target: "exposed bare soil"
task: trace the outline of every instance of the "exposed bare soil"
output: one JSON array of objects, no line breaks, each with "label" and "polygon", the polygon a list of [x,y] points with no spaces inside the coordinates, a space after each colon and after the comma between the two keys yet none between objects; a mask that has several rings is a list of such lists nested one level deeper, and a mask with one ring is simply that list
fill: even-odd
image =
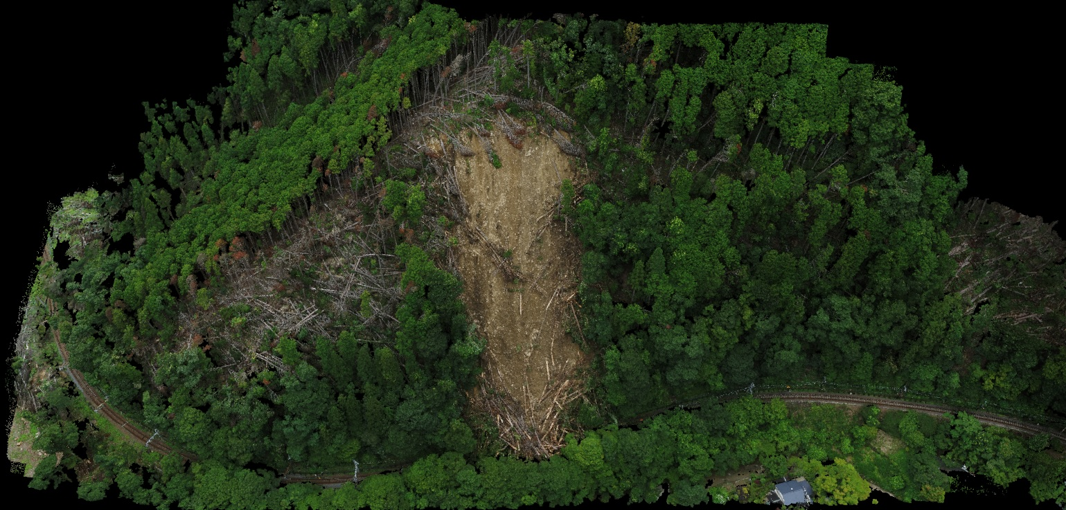
[{"label": "exposed bare soil", "polygon": [[750,464],[739,467],[736,471],[717,476],[711,477],[711,486],[720,488],[729,493],[735,493],[740,503],[745,503],[749,501],[756,502],[762,502],[764,494],[755,494],[751,491],[754,487],[752,480],[752,476],[758,474],[762,474],[766,468],[758,464]]},{"label": "exposed bare soil", "polygon": [[37,465],[46,454],[42,451],[33,448],[34,434],[30,423],[16,413],[12,413],[12,422],[8,437],[7,456],[10,462],[25,465],[23,475],[31,478]]},{"label": "exposed bare soil", "polygon": [[876,437],[872,440],[871,444],[879,450],[884,455],[888,456],[900,449],[903,446],[900,440],[893,437],[882,430],[878,429]]},{"label": "exposed bare soil", "polygon": [[765,468],[758,464],[751,464],[739,467],[737,471],[718,476],[711,478],[711,486],[721,487],[731,491],[736,489],[737,487],[750,484],[752,474],[761,474]]},{"label": "exposed bare soil", "polygon": [[[456,178],[469,215],[460,228],[463,234],[457,257],[457,267],[464,284],[464,301],[480,335],[487,338],[487,347],[482,356],[485,372],[480,394],[503,393],[508,402],[488,411],[496,413],[502,439],[525,456],[546,456],[558,449],[564,431],[558,419],[563,406],[579,394],[583,381],[574,371],[585,364],[585,356],[567,332],[567,324],[574,324],[576,312],[572,304],[578,279],[579,245],[555,217],[563,179],[575,179],[569,160],[551,140],[541,135],[524,138],[521,149],[511,146],[498,128],[488,136],[502,166],[496,169],[487,154],[455,159]],[[479,142],[469,135],[468,144],[476,147]]]}]

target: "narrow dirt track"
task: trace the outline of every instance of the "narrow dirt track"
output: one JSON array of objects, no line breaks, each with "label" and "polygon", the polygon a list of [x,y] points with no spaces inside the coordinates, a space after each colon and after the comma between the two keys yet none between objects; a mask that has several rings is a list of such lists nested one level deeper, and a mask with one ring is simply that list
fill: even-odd
[{"label": "narrow dirt track", "polygon": [[[780,399],[784,401],[803,403],[824,403],[842,405],[876,405],[882,408],[911,410],[941,417],[944,413],[964,411],[972,415],[982,424],[999,427],[1031,435],[1045,433],[1061,441],[1066,441],[1066,433],[1004,416],[981,412],[970,411],[949,406],[919,403],[866,395],[801,392],[786,392],[782,393],[755,393],[755,397],[764,400]],[[80,371],[69,368],[69,355],[60,338],[59,331],[52,327],[54,338],[64,362],[63,369],[78,388],[91,407],[121,430],[132,440],[145,444],[154,451],[167,455],[174,451],[163,438],[141,430],[106,402],[93,387],[86,382]],[[281,483],[311,483],[334,488],[352,480],[351,474],[339,474],[287,474],[280,477]],[[384,467],[360,473],[358,480],[377,474],[402,469],[410,464],[404,464]],[[177,452],[189,461],[197,461],[197,456],[184,452]],[[46,298],[50,313],[55,313],[55,302]],[[51,261],[50,252],[46,249],[42,259],[46,262]],[[652,416],[670,409],[655,410],[643,417]],[[698,401],[682,405],[695,407]]]},{"label": "narrow dirt track", "polygon": [[[129,420],[118,411],[108,404],[93,387],[89,385],[80,371],[70,368],[69,354],[65,346],[62,342],[57,328],[51,327],[54,339],[63,361],[62,370],[66,373],[95,412],[102,415],[123,432],[129,439],[144,444],[152,450],[166,455],[173,451],[163,438],[153,433],[148,433],[131,424]],[[56,304],[49,298],[45,298],[51,316],[56,313]],[[46,263],[51,261],[51,253],[46,246],[41,259]],[[196,460],[196,456],[183,452],[179,452],[186,460]]]},{"label": "narrow dirt track", "polygon": [[965,412],[976,418],[981,424],[1003,428],[1031,435],[1045,433],[1062,441],[1066,441],[1066,433],[1061,430],[1056,430],[1004,416],[985,412],[967,410],[950,406],[912,402],[865,395],[800,392],[754,394],[756,397],[766,401],[776,398],[786,401],[809,403],[824,403],[846,405],[875,405],[879,407],[915,411],[939,417],[946,413]]},{"label": "narrow dirt track", "polygon": [[[63,360],[62,369],[72,381],[95,412],[104,417],[122,431],[130,440],[143,444],[153,451],[166,455],[175,451],[159,434],[154,437],[154,432],[149,433],[134,425],[121,413],[108,404],[93,387],[89,385],[80,371],[70,368],[69,354],[59,335],[58,329],[52,327],[53,337]],[[280,477],[281,483],[311,483],[327,486],[336,486],[352,480],[352,475],[330,474],[326,475],[306,474],[287,474]],[[379,473],[404,468],[409,464],[402,464],[361,472],[357,480]],[[189,453],[178,451],[181,456],[189,461],[198,461],[198,456]],[[50,314],[55,314],[56,306],[53,300],[45,298]],[[45,248],[42,259],[45,263],[51,261],[51,252]]]}]

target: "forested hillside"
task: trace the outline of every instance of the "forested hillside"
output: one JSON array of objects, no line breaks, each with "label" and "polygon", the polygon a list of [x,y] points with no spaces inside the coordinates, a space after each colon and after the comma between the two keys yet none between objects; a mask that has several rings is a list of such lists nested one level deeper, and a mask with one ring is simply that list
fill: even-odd
[{"label": "forested hillside", "polygon": [[[854,504],[870,496],[870,482],[903,501],[943,501],[952,481],[942,470],[966,469],[1002,485],[1028,478],[1034,501],[1066,502],[1064,444],[1054,433],[1023,436],[983,426],[965,411],[938,417],[868,407],[794,406],[739,396],[744,388],[812,386],[866,395],[889,395],[999,413],[1061,430],[1066,420],[1066,244],[1047,224],[987,200],[957,200],[968,181],[966,170],[943,171],[908,125],[900,86],[886,69],[825,55],[830,26],[795,24],[656,25],[566,14],[543,20],[463,20],[455,11],[428,2],[244,1],[233,11],[228,82],[210,92],[208,100],[143,104],[150,128],[139,139],[144,171],[113,191],[87,190],[64,199],[54,213],[12,364],[23,434],[39,453],[31,486],[42,490],[73,482],[84,500],[119,497],[157,508],[492,508],[623,500],[691,505],[732,500],[761,502],[775,478],[806,476],[824,504]],[[512,249],[469,234],[472,213],[456,176],[478,161],[508,179],[500,153],[533,147],[532,139],[548,141],[578,172],[563,180],[542,224],[577,237],[580,274],[572,296],[558,296],[567,334],[583,351],[581,390],[559,395],[550,420],[520,428],[529,415],[509,408],[511,395],[485,378],[487,332],[471,319],[456,261],[471,242],[487,244],[494,268],[519,291],[541,280],[518,267]],[[111,423],[85,402],[66,369],[78,370],[127,424]],[[126,424],[164,439],[176,452],[164,455],[123,439]],[[340,489],[307,483],[308,475],[351,474]],[[734,478],[753,471],[746,486]]]}]

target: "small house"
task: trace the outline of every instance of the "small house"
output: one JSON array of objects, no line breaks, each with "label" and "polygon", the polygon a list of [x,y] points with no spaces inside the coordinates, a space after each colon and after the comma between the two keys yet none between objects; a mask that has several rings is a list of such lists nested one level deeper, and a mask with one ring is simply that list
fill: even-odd
[{"label": "small house", "polygon": [[780,504],[786,506],[797,505],[806,506],[811,504],[813,492],[810,484],[802,478],[795,480],[786,480],[780,483],[777,483],[774,490],[768,494],[768,502],[771,504]]}]

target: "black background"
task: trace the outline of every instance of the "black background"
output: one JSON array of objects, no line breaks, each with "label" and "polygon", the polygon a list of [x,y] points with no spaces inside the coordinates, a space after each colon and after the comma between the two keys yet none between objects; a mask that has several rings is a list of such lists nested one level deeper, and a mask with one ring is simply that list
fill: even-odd
[{"label": "black background", "polygon": [[[1054,48],[1051,26],[1036,13],[1024,20],[1005,10],[957,13],[951,17],[931,18],[922,9],[900,4],[867,5],[849,10],[783,11],[766,2],[745,2],[743,9],[718,2],[649,2],[640,10],[624,7],[621,2],[535,1],[522,10],[505,1],[489,6],[444,1],[466,19],[478,19],[489,14],[546,19],[558,11],[645,23],[800,22],[829,24],[828,54],[858,62],[894,67],[911,127],[933,156],[935,171],[955,173],[963,165],[969,173],[969,185],[963,195],[989,198],[1031,216],[1062,220],[1063,167],[1057,153],[1061,112],[1051,77]],[[35,37],[9,44],[8,84],[6,121],[12,165],[6,169],[10,194],[4,205],[8,220],[6,305],[0,317],[8,320],[4,335],[13,340],[17,334],[22,305],[43,244],[49,208],[65,196],[86,188],[115,189],[107,174],[138,175],[144,165],[137,148],[140,133],[147,129],[142,102],[205,100],[212,87],[224,83],[229,64],[223,60],[233,7],[226,1],[197,1],[130,8],[111,2],[64,6],[60,12],[25,13],[16,24],[34,28]],[[115,498],[95,504],[74,500],[74,483],[50,493],[27,490],[25,479],[7,473],[5,487],[38,501],[114,508]],[[1026,507],[1032,504],[1026,490],[995,495],[949,494],[948,507],[986,503]],[[884,496],[879,509],[891,502]]]}]

